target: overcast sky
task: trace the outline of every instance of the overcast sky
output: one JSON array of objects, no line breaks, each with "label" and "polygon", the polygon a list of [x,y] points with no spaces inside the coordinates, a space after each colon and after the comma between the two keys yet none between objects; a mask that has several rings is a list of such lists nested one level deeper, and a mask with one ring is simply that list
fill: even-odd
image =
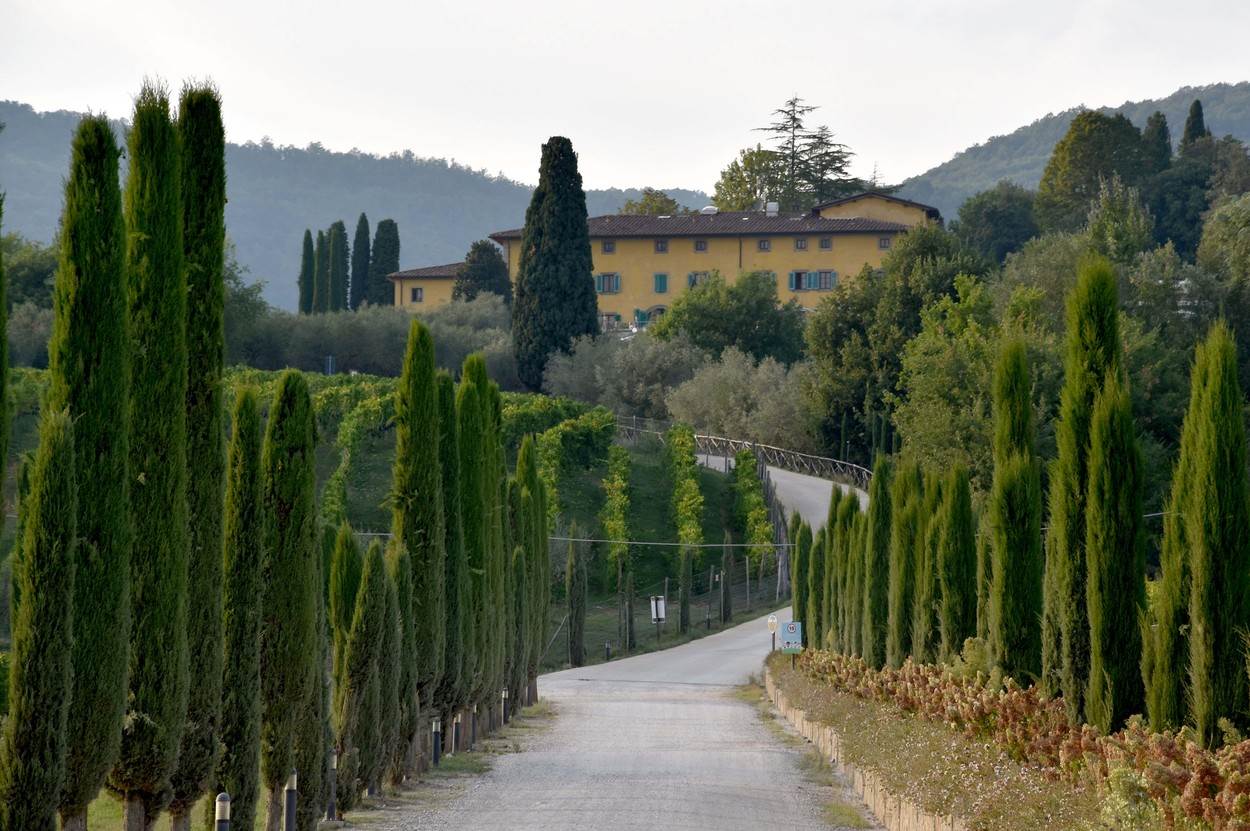
[{"label": "overcast sky", "polygon": [[0,23],[0,96],[44,109],[93,110],[124,117],[145,74],[164,78],[176,88],[185,77],[212,78],[223,92],[229,140],[240,142],[268,136],[276,143],[386,152],[408,148],[419,155],[447,157],[527,182],[536,181],[539,146],[552,133],[572,137],[587,187],[652,186],[711,189],[720,169],[741,148],[761,139],[753,132],[785,98],[796,94],[819,106],[811,124],[826,123],[856,154],[853,173],[895,181],[926,170],[964,148],[1053,111],[1163,96],[1182,86],[1250,78],[1250,3],[1245,0],[912,0],[753,0],[458,0],[390,2],[273,2],[254,0],[1,0]]}]

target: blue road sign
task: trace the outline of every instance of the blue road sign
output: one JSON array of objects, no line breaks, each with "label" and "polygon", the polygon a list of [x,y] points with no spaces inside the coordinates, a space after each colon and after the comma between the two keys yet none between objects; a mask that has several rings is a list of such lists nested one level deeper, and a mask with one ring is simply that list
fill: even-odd
[{"label": "blue road sign", "polygon": [[784,654],[798,654],[802,652],[802,621],[791,621],[784,624],[781,628],[781,652]]}]

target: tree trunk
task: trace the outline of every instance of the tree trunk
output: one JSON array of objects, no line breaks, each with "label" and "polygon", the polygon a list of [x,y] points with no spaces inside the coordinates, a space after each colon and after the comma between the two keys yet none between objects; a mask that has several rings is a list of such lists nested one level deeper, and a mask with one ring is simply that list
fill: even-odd
[{"label": "tree trunk", "polygon": [[283,787],[280,783],[270,790],[268,804],[265,827],[266,831],[283,831],[284,808]]},{"label": "tree trunk", "polygon": [[170,813],[170,831],[190,831],[191,826],[190,817],[191,811],[189,809],[176,813]]},{"label": "tree trunk", "polygon": [[62,816],[62,831],[87,831],[87,812],[85,807],[78,812],[71,816]]},{"label": "tree trunk", "polygon": [[123,807],[123,831],[147,831],[145,806],[142,798],[137,792],[128,792],[124,798]]}]

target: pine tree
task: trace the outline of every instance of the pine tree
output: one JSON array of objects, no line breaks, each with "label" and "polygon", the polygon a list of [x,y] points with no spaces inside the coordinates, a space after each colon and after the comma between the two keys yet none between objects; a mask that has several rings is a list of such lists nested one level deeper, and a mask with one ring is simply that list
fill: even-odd
[{"label": "pine tree", "polygon": [[[584,558],[577,543],[569,540],[566,570],[566,594],[568,605],[569,625],[569,661],[571,666],[576,667],[584,666],[585,660],[585,629],[586,607],[586,571]],[[577,537],[576,526],[571,526],[570,537]]]},{"label": "pine tree", "polygon": [[295,738],[301,719],[308,719],[307,705],[312,695],[307,662],[317,646],[317,596],[320,591],[315,500],[315,423],[307,381],[298,371],[288,370],[280,376],[269,414],[262,459],[262,509],[265,515],[264,558],[262,568],[261,674],[262,686],[262,777],[270,796],[267,828],[276,831],[281,812],[281,790],[295,763]]},{"label": "pine tree", "polygon": [[1144,170],[1148,174],[1156,174],[1168,168],[1171,161],[1172,152],[1171,137],[1166,117],[1162,112],[1156,111],[1148,117],[1142,133],[1142,153]]},{"label": "pine tree", "polygon": [[[792,583],[792,615],[794,619],[803,622],[803,639],[806,644],[809,624],[802,619],[808,612],[808,563],[812,542],[811,528],[800,518],[797,527],[797,532],[791,537],[792,545],[791,579]],[[793,516],[799,516],[797,510]]]},{"label": "pine tree", "polygon": [[413,582],[412,559],[393,544],[387,553],[387,570],[395,589],[399,630],[398,675],[397,684],[398,710],[397,738],[392,749],[389,776],[392,785],[398,786],[415,761],[416,744],[421,705],[418,693],[418,676],[419,654],[414,613],[412,588]]},{"label": "pine tree", "polygon": [[591,277],[592,263],[586,212],[586,200],[571,141],[557,135],[543,145],[538,184],[527,210],[513,308],[513,346],[520,378],[531,390],[540,390],[547,361],[554,351],[568,351],[575,337],[599,334],[597,302]]},{"label": "pine tree", "polygon": [[891,502],[892,508],[888,568],[888,593],[886,651],[886,664],[898,668],[911,653],[912,603],[915,588],[916,548],[922,547],[924,530],[921,516],[924,499],[922,476],[918,466],[911,464],[901,467],[892,480]]},{"label": "pine tree", "polygon": [[370,230],[367,215],[363,211],[359,216],[351,248],[350,287],[349,285],[350,308],[355,311],[367,300],[370,260]]},{"label": "pine tree", "polygon": [[377,224],[370,254],[370,265],[366,298],[370,306],[388,306],[394,304],[393,289],[387,276],[399,270],[400,250],[400,242],[397,225],[393,219],[383,219]]},{"label": "pine tree", "polygon": [[1189,109],[1180,144],[1182,154],[1199,140],[1210,137],[1211,133],[1205,124],[1203,108],[1200,100],[1194,99]]},{"label": "pine tree", "polygon": [[[49,348],[48,409],[69,411],[78,440],[75,444],[75,478],[79,494],[74,599],[73,686],[66,730],[65,778],[59,810],[67,829],[85,829],[87,805],[95,798],[119,752],[121,736],[118,727],[125,711],[128,656],[130,544],[128,457],[129,345],[124,261],[125,237],[118,177],[118,146],[106,118],[93,116],[82,119],[75,133],[61,229],[59,264],[53,300],[55,318]],[[0,401],[8,401],[7,340],[0,344]],[[0,448],[7,456],[9,407],[0,407]],[[5,312],[0,294],[0,316]]]},{"label": "pine tree", "polygon": [[312,312],[317,313],[324,313],[329,311],[331,303],[330,264],[329,238],[325,231],[318,230],[317,234],[314,257],[314,275],[312,301]]},{"label": "pine tree", "polygon": [[[937,597],[939,644],[936,657],[945,663],[960,654],[965,640],[976,636],[977,588],[977,545],[968,470],[957,464],[950,472],[944,485],[938,536],[936,589]],[[1040,602],[1040,556],[1034,575],[1039,584],[1035,594]]]},{"label": "pine tree", "polygon": [[863,563],[860,574],[862,612],[859,618],[859,627],[861,634],[861,655],[870,666],[879,669],[885,664],[888,615],[888,588],[891,532],[891,483],[893,470],[891,461],[883,455],[877,456],[870,485],[868,510],[865,521],[863,552]]},{"label": "pine tree", "polygon": [[824,632],[823,622],[825,571],[825,543],[826,535],[823,529],[813,534],[812,544],[807,557],[807,576],[805,626],[805,639],[809,647],[815,649],[822,648]]},{"label": "pine tree", "polygon": [[1091,418],[1088,497],[1086,523],[1087,579],[1087,611],[1090,629],[1090,661],[1085,720],[1104,733],[1120,727],[1129,715],[1140,712],[1145,699],[1140,671],[1141,645],[1139,623],[1145,608],[1145,565],[1141,523],[1143,467],[1137,444],[1129,394],[1124,380],[1117,373],[1109,373],[1095,403]]},{"label": "pine tree", "polygon": [[231,795],[232,819],[242,828],[253,828],[259,794],[260,697],[260,662],[259,653],[262,546],[264,516],[261,505],[261,427],[256,391],[245,387],[236,393],[226,486],[224,525],[223,654],[222,718],[220,732],[222,751],[216,765],[215,782],[218,789]]},{"label": "pine tree", "polygon": [[1247,692],[1243,639],[1250,626],[1250,601],[1246,589],[1246,576],[1250,571],[1250,523],[1242,392],[1239,384],[1235,340],[1226,325],[1217,322],[1205,342],[1207,379],[1196,444],[1197,455],[1191,472],[1193,487],[1185,511],[1185,534],[1189,549],[1189,664],[1188,683],[1192,723],[1204,745],[1213,746],[1220,737],[1219,719],[1227,718],[1237,725],[1246,724]]},{"label": "pine tree", "polygon": [[993,389],[995,470],[988,510],[990,534],[992,539],[987,624],[987,639],[992,660],[1003,672],[1023,683],[1038,673],[1041,641],[1037,621],[1041,605],[1040,466],[1035,456],[1030,379],[1024,342],[1012,339],[1003,346],[996,366]]},{"label": "pine tree", "polygon": [[1057,457],[1050,476],[1049,517],[1046,551],[1043,616],[1042,687],[1048,691],[1061,690],[1071,720],[1078,721],[1084,713],[1083,700],[1088,680],[1089,656],[1089,630],[1085,598],[1085,519],[1087,495],[1089,428],[1094,399],[1108,372],[1120,370],[1119,317],[1115,270],[1105,259],[1092,258],[1081,265],[1076,286],[1068,297],[1065,377],[1056,429]]},{"label": "pine tree", "polygon": [[471,301],[482,293],[492,293],[501,297],[505,303],[510,305],[512,301],[512,285],[508,273],[508,266],[499,250],[498,246],[489,240],[478,240],[472,244],[456,278],[453,290],[453,299]]},{"label": "pine tree", "polygon": [[298,310],[300,314],[311,314],[313,310],[316,262],[313,241],[310,230],[306,229],[303,239],[300,270],[298,280]]},{"label": "pine tree", "polygon": [[355,806],[363,787],[378,780],[382,767],[381,734],[380,665],[387,621],[387,577],[381,545],[376,539],[367,550],[346,650],[346,688],[341,698],[342,711],[336,717],[340,725],[340,807],[345,810]]},{"label": "pine tree", "polygon": [[185,87],[181,96],[178,125],[182,163],[183,242],[188,296],[196,299],[186,318],[187,357],[186,440],[188,469],[196,472],[186,483],[189,546],[187,554],[187,644],[191,679],[185,729],[172,782],[171,824],[174,831],[189,829],[191,809],[209,786],[217,753],[222,687],[222,650],[221,646],[222,518],[226,460],[222,379],[224,360],[224,266],[225,146],[220,97],[212,87]]},{"label": "pine tree", "polygon": [[931,663],[938,657],[941,627],[939,616],[940,586],[940,548],[945,534],[944,515],[947,498],[943,480],[932,472],[926,472],[924,479],[923,499],[919,520],[922,535],[915,547],[914,585],[911,606],[910,634],[911,656],[917,663]]},{"label": "pine tree", "polygon": [[14,594],[22,599],[12,613],[12,638],[8,683],[8,712],[0,748],[0,827],[13,830],[56,831],[57,807],[65,776],[67,712],[73,685],[71,655],[77,527],[77,500],[72,422],[67,411],[44,411],[40,421],[39,445],[30,477],[30,489],[24,508],[25,528],[13,566]]},{"label": "pine tree", "polygon": [[472,669],[471,656],[465,654],[474,640],[473,621],[468,613],[470,603],[469,578],[461,519],[460,465],[459,452],[460,445],[455,383],[447,372],[439,372],[436,377],[439,409],[441,481],[444,516],[444,629],[445,633],[443,670],[435,702],[444,718],[445,729],[449,728],[452,711],[466,704]]},{"label": "pine tree", "polygon": [[445,540],[442,469],[443,450],[440,446],[439,402],[434,360],[434,345],[428,329],[416,319],[410,325],[406,353],[395,400],[396,454],[393,468],[391,533],[411,558],[412,583],[409,589],[413,604],[415,642],[421,645],[416,673],[421,701],[428,704],[440,683],[444,665],[446,629]]},{"label": "pine tree", "polygon": [[340,311],[348,308],[348,299],[349,259],[348,240],[345,225],[342,220],[336,220],[327,231],[327,241],[329,260],[329,311]]},{"label": "pine tree", "polygon": [[129,434],[130,517],[133,533],[131,580],[132,615],[128,706],[119,758],[109,785],[123,795],[127,831],[148,828],[164,805],[185,722],[188,695],[187,608],[186,397],[187,393],[186,288],[184,267],[178,134],[170,117],[166,91],[146,85],[137,99],[130,135],[129,171],[125,195],[130,324],[132,341]]}]

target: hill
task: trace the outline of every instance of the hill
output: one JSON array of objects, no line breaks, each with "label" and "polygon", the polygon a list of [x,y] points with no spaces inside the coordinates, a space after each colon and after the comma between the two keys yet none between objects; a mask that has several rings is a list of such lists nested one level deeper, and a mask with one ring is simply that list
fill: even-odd
[{"label": "hill", "polygon": [[[903,182],[899,195],[938,207],[948,220],[956,216],[959,207],[966,198],[1005,179],[1030,188],[1036,188],[1053,147],[1066,132],[1073,117],[1086,107],[1078,107],[1056,114],[1050,114],[1005,136],[998,136],[960,152],[949,161]],[[1125,103],[1115,107],[1097,108],[1104,113],[1122,113],[1140,128],[1153,111],[1162,111],[1168,120],[1174,143],[1178,141],[1189,106],[1195,98],[1202,99],[1206,122],[1216,136],[1230,135],[1250,143],[1250,81],[1234,84],[1224,83],[1198,87],[1184,87],[1164,98]]]},{"label": "hill", "polygon": [[[372,225],[388,216],[399,224],[403,268],[461,260],[470,243],[494,231],[522,225],[532,186],[441,159],[419,157],[410,151],[383,157],[360,152],[330,152],[316,144],[303,148],[250,142],[227,145],[227,230],[236,245],[239,260],[251,270],[253,278],[266,281],[265,298],[275,305],[293,310],[297,299],[296,280],[303,229],[328,227],[336,218],[346,221],[350,234],[361,211],[366,212]],[[70,136],[81,114],[65,111],[40,113],[21,103],[0,100],[0,121],[7,125],[0,135],[0,191],[6,192],[5,229],[47,243],[55,235],[61,209],[63,181],[68,169]],[[617,212],[627,199],[640,197],[640,189],[588,190],[588,210],[592,215]],[[685,206],[701,207],[709,202],[707,194],[674,188],[667,192]],[[125,123],[115,122],[120,135]]]}]

